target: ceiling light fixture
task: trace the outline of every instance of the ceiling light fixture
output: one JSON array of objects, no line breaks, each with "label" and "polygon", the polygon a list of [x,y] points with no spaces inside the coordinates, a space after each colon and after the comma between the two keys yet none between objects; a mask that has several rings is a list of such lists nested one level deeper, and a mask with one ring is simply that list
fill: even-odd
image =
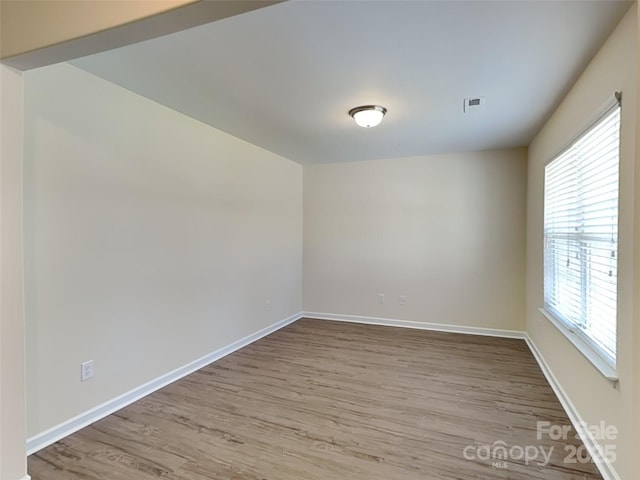
[{"label": "ceiling light fixture", "polygon": [[375,105],[367,105],[353,108],[349,111],[349,115],[354,118],[355,122],[361,127],[368,128],[377,126],[382,120],[387,111],[387,109],[381,106]]}]

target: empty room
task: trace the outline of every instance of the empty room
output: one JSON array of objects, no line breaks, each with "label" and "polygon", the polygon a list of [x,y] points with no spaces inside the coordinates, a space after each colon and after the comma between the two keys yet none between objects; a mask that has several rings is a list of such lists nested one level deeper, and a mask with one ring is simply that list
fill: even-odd
[{"label": "empty room", "polygon": [[640,12],[634,0],[377,1],[369,0],[0,0],[0,480],[437,480],[637,480],[640,469],[640,199],[638,57]]}]

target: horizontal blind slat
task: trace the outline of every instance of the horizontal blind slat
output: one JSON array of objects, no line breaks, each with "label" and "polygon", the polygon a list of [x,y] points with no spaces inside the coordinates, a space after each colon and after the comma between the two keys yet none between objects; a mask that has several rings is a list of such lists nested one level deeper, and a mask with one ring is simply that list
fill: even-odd
[{"label": "horizontal blind slat", "polygon": [[617,299],[617,266],[620,107],[616,107],[606,114],[571,145],[545,167],[544,198],[544,303],[581,331],[598,350],[615,362]]}]

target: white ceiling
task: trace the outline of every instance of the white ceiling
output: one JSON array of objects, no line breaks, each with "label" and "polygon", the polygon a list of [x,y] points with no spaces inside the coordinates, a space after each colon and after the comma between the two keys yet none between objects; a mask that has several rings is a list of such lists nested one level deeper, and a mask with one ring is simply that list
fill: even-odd
[{"label": "white ceiling", "polygon": [[[526,146],[631,4],[613,0],[585,1],[299,1],[293,0],[166,36],[73,61],[74,65],[226,132],[295,161],[306,164],[360,160]],[[358,128],[346,112],[352,107],[370,103],[384,105],[389,112],[380,126],[370,129]],[[487,102],[483,111],[463,114],[463,97],[483,96]]]}]

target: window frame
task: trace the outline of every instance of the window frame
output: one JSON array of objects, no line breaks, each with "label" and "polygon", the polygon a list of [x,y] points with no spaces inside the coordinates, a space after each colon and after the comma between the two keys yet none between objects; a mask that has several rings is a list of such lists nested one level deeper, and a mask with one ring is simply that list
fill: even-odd
[{"label": "window frame", "polygon": [[[613,361],[597,343],[575,323],[565,317],[547,303],[546,286],[548,267],[546,260],[546,241],[547,183],[547,167],[553,162],[561,157],[600,124],[615,108],[619,108],[620,122],[617,128],[621,128],[622,118],[621,92],[616,92],[613,99],[607,102],[586,126],[564,148],[554,155],[543,165],[543,244],[542,253],[543,306],[539,309],[540,313],[566,337],[569,341],[602,375],[614,384],[618,382],[618,377],[616,368],[617,362],[618,343],[619,291],[619,282],[616,277],[616,297],[615,336],[616,346]],[[618,164],[617,197],[616,263],[619,268],[620,181],[621,140],[619,135],[617,158]]]}]

